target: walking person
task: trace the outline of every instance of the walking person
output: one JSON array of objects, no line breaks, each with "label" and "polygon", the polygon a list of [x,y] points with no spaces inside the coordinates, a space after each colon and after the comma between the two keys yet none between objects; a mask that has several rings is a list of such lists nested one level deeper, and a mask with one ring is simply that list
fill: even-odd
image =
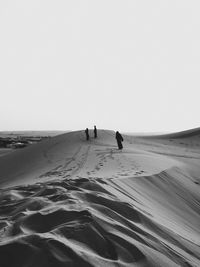
[{"label": "walking person", "polygon": [[87,142],[89,139],[89,131],[87,127],[85,131],[86,137]]},{"label": "walking person", "polygon": [[97,138],[97,129],[95,125],[94,128],[94,138]]},{"label": "walking person", "polygon": [[117,131],[116,134],[116,138],[118,146],[118,149],[121,150],[122,150],[123,146],[122,144],[123,140],[123,138],[121,134]]}]

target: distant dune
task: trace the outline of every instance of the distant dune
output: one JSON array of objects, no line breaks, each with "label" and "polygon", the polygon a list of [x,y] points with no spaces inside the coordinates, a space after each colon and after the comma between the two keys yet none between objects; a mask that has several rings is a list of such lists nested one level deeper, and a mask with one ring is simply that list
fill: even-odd
[{"label": "distant dune", "polygon": [[21,136],[54,136],[64,133],[64,131],[0,131],[0,137],[4,137]]},{"label": "distant dune", "polygon": [[152,267],[156,266],[165,267],[181,266],[186,267],[193,266],[200,267],[200,128],[193,130],[172,134],[153,136],[140,136],[124,135],[124,148],[121,152],[117,148],[114,131],[98,130],[98,139],[94,139],[92,131],[90,140],[86,142],[84,131],[71,132],[55,136],[36,144],[0,157],[0,267],[35,267],[94,266],[143,266]]}]

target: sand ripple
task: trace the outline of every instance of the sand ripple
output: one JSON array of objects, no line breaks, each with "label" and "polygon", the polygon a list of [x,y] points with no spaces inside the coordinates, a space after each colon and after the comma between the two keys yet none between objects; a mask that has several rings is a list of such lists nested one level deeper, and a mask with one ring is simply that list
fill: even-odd
[{"label": "sand ripple", "polygon": [[[180,260],[175,249],[171,250],[166,245],[161,242],[161,237],[168,235],[168,242],[181,249],[180,244],[168,234],[166,229],[160,227],[160,234],[158,231],[158,225],[135,206],[121,200],[105,189],[106,181],[87,179],[80,178],[80,179],[50,182],[26,186],[20,186],[10,189],[3,190],[1,196],[1,219],[0,223],[1,231],[0,253],[1,257],[2,267],[23,266],[181,266],[193,266],[181,259]],[[172,254],[175,261],[169,259]],[[152,229],[156,229],[155,234]],[[148,224],[148,228],[144,226]]]}]

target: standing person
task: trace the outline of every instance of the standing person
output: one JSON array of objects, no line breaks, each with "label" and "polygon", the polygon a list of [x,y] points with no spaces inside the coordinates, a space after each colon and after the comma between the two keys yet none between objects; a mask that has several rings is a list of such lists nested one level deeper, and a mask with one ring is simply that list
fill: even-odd
[{"label": "standing person", "polygon": [[94,128],[94,138],[97,138],[97,129],[95,125]]},{"label": "standing person", "polygon": [[86,136],[86,140],[89,140],[89,131],[87,127],[85,131]]},{"label": "standing person", "polygon": [[123,142],[123,138],[121,134],[117,131],[116,134],[116,138],[119,150],[120,148],[120,151],[123,147],[122,142]]}]

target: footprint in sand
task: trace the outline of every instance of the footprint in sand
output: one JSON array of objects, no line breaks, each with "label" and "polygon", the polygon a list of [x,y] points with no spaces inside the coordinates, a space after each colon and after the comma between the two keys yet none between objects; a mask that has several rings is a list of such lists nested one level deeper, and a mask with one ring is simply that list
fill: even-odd
[{"label": "footprint in sand", "polygon": [[136,175],[140,175],[146,172],[142,170],[143,171],[138,171],[134,174]]},{"label": "footprint in sand", "polygon": [[125,174],[121,174],[121,176],[128,176],[130,174],[127,173],[123,173]]}]

